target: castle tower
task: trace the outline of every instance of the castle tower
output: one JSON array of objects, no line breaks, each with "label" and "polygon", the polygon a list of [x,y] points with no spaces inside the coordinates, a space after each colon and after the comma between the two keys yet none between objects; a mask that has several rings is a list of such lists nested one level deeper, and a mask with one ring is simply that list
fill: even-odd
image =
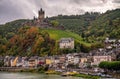
[{"label": "castle tower", "polygon": [[38,18],[39,22],[42,22],[43,21],[45,17],[45,13],[42,9],[42,7],[38,12]]}]

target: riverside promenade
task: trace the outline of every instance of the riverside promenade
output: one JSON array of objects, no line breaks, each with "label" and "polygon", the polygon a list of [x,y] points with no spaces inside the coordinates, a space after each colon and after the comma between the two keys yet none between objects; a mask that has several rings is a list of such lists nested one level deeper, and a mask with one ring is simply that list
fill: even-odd
[{"label": "riverside promenade", "polygon": [[0,67],[0,71],[16,71],[29,70],[35,69],[37,68],[33,68],[27,67],[29,68],[25,67],[27,68],[21,67]]}]

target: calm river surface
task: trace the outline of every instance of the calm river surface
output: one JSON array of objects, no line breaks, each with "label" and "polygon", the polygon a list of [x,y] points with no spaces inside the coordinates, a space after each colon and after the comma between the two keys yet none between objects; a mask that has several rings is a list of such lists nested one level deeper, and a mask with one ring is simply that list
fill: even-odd
[{"label": "calm river surface", "polygon": [[0,79],[82,79],[84,78],[76,77],[70,77],[72,76],[68,77],[64,77],[57,75],[48,75],[44,74],[32,73],[16,73],[4,72],[0,72]]},{"label": "calm river surface", "polygon": [[[49,75],[45,74],[33,73],[20,73],[6,72],[0,72],[0,79],[83,79],[85,78],[75,77],[70,76],[66,77],[63,77],[59,75]],[[120,74],[114,75],[115,78],[109,78],[112,79],[120,79]],[[102,78],[105,79],[110,79],[108,78]]]}]

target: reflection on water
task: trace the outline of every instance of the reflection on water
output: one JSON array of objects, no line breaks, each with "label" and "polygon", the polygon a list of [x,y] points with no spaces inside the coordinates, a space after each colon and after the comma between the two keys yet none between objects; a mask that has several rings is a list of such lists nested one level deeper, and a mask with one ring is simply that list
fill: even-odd
[{"label": "reflection on water", "polygon": [[14,73],[4,72],[0,72],[0,79],[82,79],[84,78],[76,77],[70,77],[72,76],[68,77],[64,77],[57,75],[48,75],[44,74],[30,73]]},{"label": "reflection on water", "polygon": [[[16,73],[10,72],[12,73],[8,72],[0,72],[0,79],[83,79],[85,78],[75,77],[70,76],[68,77],[63,77],[59,75],[50,75],[35,73]],[[116,77],[118,79],[120,79],[120,74],[115,74],[114,77]],[[109,78],[105,78],[108,79],[109,79]],[[104,77],[103,79],[105,79]],[[113,78],[114,79],[116,78]],[[110,79],[111,79],[111,78],[110,78]]]},{"label": "reflection on water", "polygon": [[120,74],[113,74],[114,77],[118,79],[120,79]]}]

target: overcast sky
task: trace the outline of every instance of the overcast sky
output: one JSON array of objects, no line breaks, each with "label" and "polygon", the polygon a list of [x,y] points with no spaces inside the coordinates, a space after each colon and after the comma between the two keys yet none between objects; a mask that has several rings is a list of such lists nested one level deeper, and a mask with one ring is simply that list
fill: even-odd
[{"label": "overcast sky", "polygon": [[32,16],[36,16],[37,18],[37,11],[41,8],[43,8],[45,10],[46,14],[46,16],[54,16],[60,14],[68,15],[75,14],[82,14],[87,11],[100,12],[105,12],[106,10],[117,9],[115,8],[120,8],[120,0],[0,0],[0,24],[5,23],[9,21],[15,20],[18,19],[30,19],[34,17]]}]

